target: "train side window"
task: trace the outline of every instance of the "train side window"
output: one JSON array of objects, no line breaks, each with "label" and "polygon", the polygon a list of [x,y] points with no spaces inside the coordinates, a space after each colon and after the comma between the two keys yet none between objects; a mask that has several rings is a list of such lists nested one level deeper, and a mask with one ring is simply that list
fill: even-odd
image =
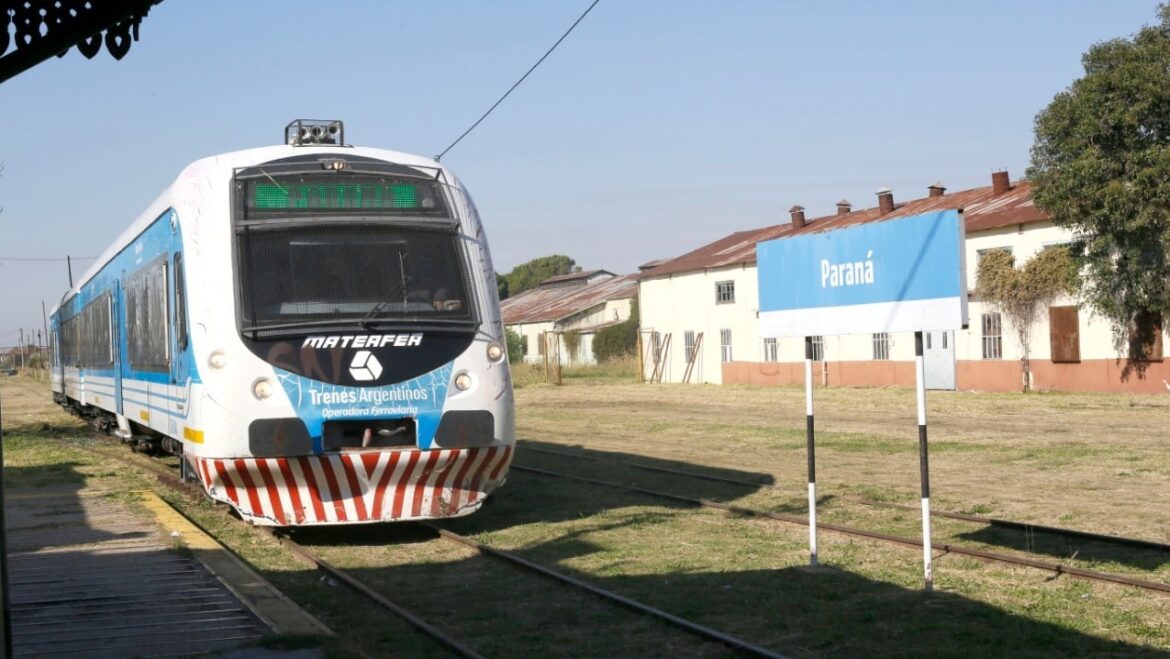
[{"label": "train side window", "polygon": [[188,345],[188,336],[186,318],[185,280],[182,265],[182,252],[176,252],[173,258],[173,264],[175,287],[175,320],[177,336],[177,343],[180,351],[186,350]]},{"label": "train side window", "polygon": [[168,260],[164,255],[130,275],[126,282],[126,320],[129,362],[133,368],[151,371],[167,371],[170,366],[169,321],[167,272]]}]

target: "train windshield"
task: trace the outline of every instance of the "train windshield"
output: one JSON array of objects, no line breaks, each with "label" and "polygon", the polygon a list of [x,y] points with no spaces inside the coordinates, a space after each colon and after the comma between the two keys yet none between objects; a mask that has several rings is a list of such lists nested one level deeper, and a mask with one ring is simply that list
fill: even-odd
[{"label": "train windshield", "polygon": [[373,224],[356,225],[283,223],[275,226],[249,227],[238,236],[242,323],[244,330],[262,330],[266,328],[347,324],[470,324],[476,320],[476,311],[456,232],[452,230]]}]

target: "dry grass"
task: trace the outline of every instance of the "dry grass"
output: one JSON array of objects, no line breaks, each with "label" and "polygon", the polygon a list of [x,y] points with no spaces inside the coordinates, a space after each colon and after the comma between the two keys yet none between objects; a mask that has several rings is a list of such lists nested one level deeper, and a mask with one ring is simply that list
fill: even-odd
[{"label": "dry grass", "polygon": [[[1166,656],[1170,651],[1170,598],[1127,587],[1093,583],[948,555],[936,557],[936,594],[922,594],[920,552],[870,541],[821,533],[822,568],[807,569],[807,536],[804,527],[747,519],[626,492],[514,470],[494,503],[447,526],[647,603],[793,656]],[[1167,541],[1165,428],[1170,427],[1170,398],[1079,395],[929,394],[935,506]],[[803,393],[800,389],[644,385],[597,375],[567,378],[565,387],[531,383],[517,390],[517,419],[523,442],[516,462],[801,515],[804,511],[805,475]],[[369,583],[452,632],[488,656],[709,656],[726,654],[719,648],[440,541],[410,524],[304,531],[297,536]],[[917,513],[861,507],[845,500],[853,494],[914,503],[917,498],[917,439],[913,392],[898,389],[852,390],[817,391],[819,481],[825,519],[908,536],[919,532]],[[227,516],[222,507],[169,494],[169,498],[337,631],[342,639],[326,651],[337,656],[440,656],[438,647],[291,560],[273,541]],[[1091,567],[1170,581],[1170,556],[999,533],[972,524],[935,520],[936,538],[1007,551],[1033,550]],[[28,464],[79,463],[70,441],[44,442],[71,421],[58,414],[0,382],[9,429],[9,404],[24,429],[16,435],[12,459]],[[633,469],[617,459],[770,482],[771,486],[728,485]],[[82,468],[85,478],[110,483],[127,477],[105,464]],[[567,449],[571,445],[593,460],[584,461],[525,451],[523,446]]]},{"label": "dry grass", "polygon": [[[933,499],[949,508],[1033,522],[1170,542],[1170,463],[1164,459],[1170,444],[1170,397],[1075,394],[987,394],[930,392],[927,397]],[[655,456],[685,463],[733,468],[767,475],[798,500],[805,495],[806,472],[803,389],[787,388],[645,385],[594,381],[583,386],[527,388],[517,393],[519,436],[634,454]],[[899,389],[833,389],[816,391],[818,490],[825,495],[866,495],[902,501],[917,501],[919,483],[916,409],[912,390]]]}]

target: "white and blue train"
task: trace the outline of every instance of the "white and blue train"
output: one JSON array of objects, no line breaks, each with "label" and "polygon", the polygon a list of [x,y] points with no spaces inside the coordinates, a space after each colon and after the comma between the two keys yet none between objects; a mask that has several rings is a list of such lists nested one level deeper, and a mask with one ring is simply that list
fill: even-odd
[{"label": "white and blue train", "polygon": [[284,145],[226,153],[194,162],[127,228],[67,294],[51,316],[53,394],[57,402],[136,447],[178,454],[186,477],[197,479],[210,497],[232,505],[245,520],[261,525],[284,526],[358,523],[458,516],[473,512],[505,478],[514,450],[513,396],[494,274],[482,225],[470,196],[448,169],[430,158],[345,144],[341,122],[297,120],[286,127]]}]

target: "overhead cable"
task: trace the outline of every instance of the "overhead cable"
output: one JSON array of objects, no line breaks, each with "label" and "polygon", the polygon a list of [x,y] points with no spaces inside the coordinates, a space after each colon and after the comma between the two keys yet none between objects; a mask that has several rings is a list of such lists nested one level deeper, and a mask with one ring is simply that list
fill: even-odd
[{"label": "overhead cable", "polygon": [[593,8],[597,5],[600,0],[594,0],[589,6],[568,29],[537,61],[519,80],[515,83],[477,120],[444,150],[433,158],[438,161],[470,133],[526,79],[557,47],[577,26]]}]

